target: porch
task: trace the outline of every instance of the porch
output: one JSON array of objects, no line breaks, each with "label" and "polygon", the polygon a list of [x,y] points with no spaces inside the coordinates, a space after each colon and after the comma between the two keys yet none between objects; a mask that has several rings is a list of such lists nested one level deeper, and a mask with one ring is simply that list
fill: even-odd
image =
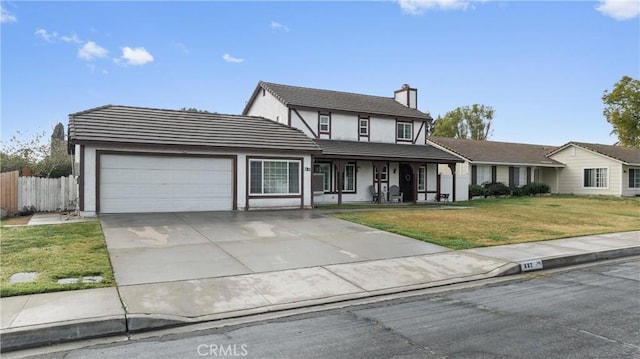
[{"label": "porch", "polygon": [[[402,202],[406,203],[437,202],[444,200],[454,201],[467,198],[466,183],[463,187],[457,182],[456,163],[462,161],[454,156],[431,146],[327,140],[315,140],[323,151],[322,155],[314,158],[313,174],[313,204],[374,203],[385,203]],[[439,165],[446,165],[451,174],[438,173]],[[393,189],[397,192],[394,197]]]}]

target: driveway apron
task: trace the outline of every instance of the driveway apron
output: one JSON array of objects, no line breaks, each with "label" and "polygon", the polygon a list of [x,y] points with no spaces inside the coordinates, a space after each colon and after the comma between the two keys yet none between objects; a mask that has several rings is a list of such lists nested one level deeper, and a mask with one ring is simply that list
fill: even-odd
[{"label": "driveway apron", "polygon": [[100,215],[100,217],[116,280],[119,286],[220,277],[365,261],[434,253],[448,251],[446,248],[344,221],[310,211],[296,210],[290,211],[215,212],[132,214]]}]

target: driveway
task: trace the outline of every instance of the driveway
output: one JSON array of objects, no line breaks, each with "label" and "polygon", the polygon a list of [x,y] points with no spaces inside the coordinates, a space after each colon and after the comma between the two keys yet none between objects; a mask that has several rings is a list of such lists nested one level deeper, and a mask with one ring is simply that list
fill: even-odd
[{"label": "driveway", "polygon": [[447,251],[446,248],[326,216],[312,211],[280,211],[168,213],[104,215],[100,218],[118,285],[130,285],[218,277],[310,267],[425,254]]}]

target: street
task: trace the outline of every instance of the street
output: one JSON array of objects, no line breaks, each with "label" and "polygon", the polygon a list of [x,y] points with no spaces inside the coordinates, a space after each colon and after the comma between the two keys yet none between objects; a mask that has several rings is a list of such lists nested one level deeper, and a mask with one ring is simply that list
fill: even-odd
[{"label": "street", "polygon": [[32,358],[196,358],[200,357],[293,358],[592,358],[640,358],[640,263],[637,257],[624,259],[552,272],[542,271],[479,287],[425,295],[302,315],[269,321],[197,332],[176,334],[77,349],[62,352],[38,354]]}]

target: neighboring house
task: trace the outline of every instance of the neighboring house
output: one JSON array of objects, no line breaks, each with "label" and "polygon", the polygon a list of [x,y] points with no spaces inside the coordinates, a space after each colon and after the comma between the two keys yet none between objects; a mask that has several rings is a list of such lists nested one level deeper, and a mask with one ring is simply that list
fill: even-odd
[{"label": "neighboring house", "polygon": [[320,154],[320,148],[301,131],[263,118],[255,117],[108,105],[69,115],[68,137],[75,156],[79,188],[79,205],[82,216],[90,216],[99,213],[204,211],[278,207],[308,208],[312,206],[311,178],[312,156]]},{"label": "neighboring house", "polygon": [[558,172],[559,193],[586,195],[635,196],[640,196],[640,149],[608,145],[576,142],[570,142],[547,154],[549,158],[567,165]]},{"label": "neighboring house", "polygon": [[322,154],[314,156],[314,203],[370,202],[376,198],[376,193],[383,193],[377,199],[390,200],[389,191],[394,185],[400,188],[404,202],[415,202],[439,200],[442,194],[451,195],[451,200],[466,200],[468,195],[466,180],[457,181],[455,172],[445,180],[438,174],[438,165],[445,165],[455,170],[455,164],[461,161],[458,157],[429,145],[426,142],[432,119],[430,115],[417,109],[417,90],[407,85],[396,91],[393,97],[384,97],[259,82],[244,110],[243,115],[261,116],[302,131],[322,149]]},{"label": "neighboring house", "polygon": [[552,193],[558,193],[558,172],[566,166],[560,161],[547,157],[547,153],[558,147],[526,144],[437,137],[428,137],[427,142],[438,148],[461,157],[466,162],[458,164],[457,172],[462,175],[468,174],[470,178],[470,184],[479,184],[494,182],[501,182],[509,186],[519,187],[534,182],[544,183],[550,186]]}]

